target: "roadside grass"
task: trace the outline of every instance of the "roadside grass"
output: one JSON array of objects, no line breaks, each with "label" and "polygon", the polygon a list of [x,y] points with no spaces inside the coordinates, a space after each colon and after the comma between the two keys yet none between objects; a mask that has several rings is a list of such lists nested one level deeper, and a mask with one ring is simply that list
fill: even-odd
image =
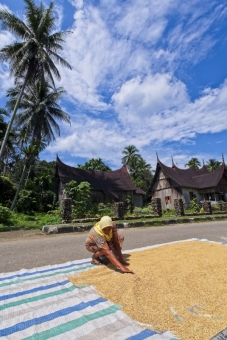
[{"label": "roadside grass", "polygon": [[30,230],[37,229],[42,230],[43,225],[52,225],[61,223],[61,219],[58,211],[54,211],[46,214],[41,213],[37,213],[30,215],[13,212],[9,224],[7,225],[0,224],[0,232],[6,231],[19,230],[23,229],[26,230]]},{"label": "roadside grass", "polygon": [[[37,213],[30,215],[13,212],[11,222],[10,220],[10,225],[6,225],[0,224],[0,232],[18,230],[31,230],[35,229],[42,230],[43,225],[62,225],[59,210],[44,214],[42,213]],[[154,226],[154,227],[163,226],[167,224],[174,224],[175,221],[182,222],[182,223],[191,221],[198,222],[212,221],[214,219],[218,220],[222,220],[227,219],[227,215],[223,214],[214,215],[216,214],[208,215],[199,215],[195,214],[195,215],[186,216],[164,215],[161,217],[144,218],[141,216],[135,219],[119,220],[118,219],[117,223],[130,223],[143,222],[143,227],[147,227]],[[84,222],[82,223],[78,223],[64,224],[64,226],[78,226],[82,225],[87,226],[92,224],[92,222]]]}]

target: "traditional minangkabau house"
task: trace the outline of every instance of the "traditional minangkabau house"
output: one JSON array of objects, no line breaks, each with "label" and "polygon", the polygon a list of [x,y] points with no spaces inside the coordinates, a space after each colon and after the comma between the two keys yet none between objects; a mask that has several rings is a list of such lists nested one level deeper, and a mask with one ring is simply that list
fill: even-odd
[{"label": "traditional minangkabau house", "polygon": [[166,166],[157,158],[157,164],[155,174],[151,186],[151,192],[152,198],[160,198],[161,200],[163,209],[169,209],[174,207],[174,199],[182,199],[186,206],[192,199],[196,198],[197,202],[206,201],[218,201],[220,200],[227,201],[227,171],[225,167],[224,158],[221,165],[216,171],[209,172],[203,163],[203,167],[197,170],[193,167],[185,169],[179,169],[172,161],[172,167]]},{"label": "traditional minangkabau house", "polygon": [[125,202],[126,197],[130,195],[132,204],[136,207],[143,207],[143,199],[144,191],[134,185],[124,164],[120,169],[112,171],[100,171],[86,170],[73,167],[69,166],[65,164],[57,157],[56,164],[56,177],[58,181],[58,193],[59,203],[64,198],[65,186],[69,181],[75,180],[79,184],[82,182],[86,182],[90,183],[91,187],[91,194],[93,203]]}]

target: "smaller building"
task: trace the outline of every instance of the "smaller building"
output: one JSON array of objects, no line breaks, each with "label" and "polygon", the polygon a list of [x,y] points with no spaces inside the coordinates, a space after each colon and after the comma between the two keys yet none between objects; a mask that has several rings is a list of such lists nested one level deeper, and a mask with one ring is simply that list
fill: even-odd
[{"label": "smaller building", "polygon": [[120,169],[112,171],[101,171],[85,170],[69,166],[65,164],[57,157],[56,164],[56,176],[58,183],[58,198],[60,203],[64,196],[65,186],[69,181],[75,180],[79,184],[86,181],[91,184],[91,194],[93,203],[125,202],[127,196],[130,196],[132,204],[136,207],[143,207],[143,199],[144,191],[136,187],[132,181],[127,170],[127,168],[124,164]]},{"label": "smaller building", "polygon": [[174,199],[178,199],[181,198],[185,204],[189,204],[192,199],[196,198],[198,203],[205,200],[212,201],[218,201],[220,200],[227,201],[227,169],[226,171],[224,160],[218,170],[209,173],[205,165],[201,168],[197,170],[193,167],[185,169],[179,169],[173,162],[172,167],[164,165],[158,158],[155,174],[151,186],[151,193],[153,198],[160,198],[161,200],[163,209],[169,209],[174,207]]}]

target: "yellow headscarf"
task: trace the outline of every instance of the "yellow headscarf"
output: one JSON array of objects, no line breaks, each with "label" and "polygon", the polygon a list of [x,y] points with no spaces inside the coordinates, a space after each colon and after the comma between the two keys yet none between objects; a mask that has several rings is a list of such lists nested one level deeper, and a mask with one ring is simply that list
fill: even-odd
[{"label": "yellow headscarf", "polygon": [[112,219],[108,216],[103,216],[100,221],[96,223],[94,227],[95,227],[95,231],[100,235],[104,237],[108,242],[113,237],[113,233],[112,230],[108,233],[110,234],[105,234],[103,231],[103,229],[110,226],[112,227]]}]

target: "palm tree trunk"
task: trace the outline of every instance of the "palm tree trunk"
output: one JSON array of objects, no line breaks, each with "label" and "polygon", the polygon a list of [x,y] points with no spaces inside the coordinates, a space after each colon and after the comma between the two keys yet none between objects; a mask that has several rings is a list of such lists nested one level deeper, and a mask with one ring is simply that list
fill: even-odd
[{"label": "palm tree trunk", "polygon": [[13,210],[16,204],[17,199],[20,191],[21,186],[25,176],[27,164],[26,160],[25,162],[22,173],[20,180],[18,184],[16,193],[13,200],[12,204],[10,208],[11,212]]},{"label": "palm tree trunk", "polygon": [[2,143],[0,153],[0,159],[4,158],[3,157],[3,154],[5,149],[8,138],[13,122],[15,118],[16,113],[21,100],[21,98],[23,94],[27,81],[28,77],[28,71],[27,73],[24,82],[14,108],[13,113],[12,115],[6,131],[3,142]]},{"label": "palm tree trunk", "polygon": [[8,159],[8,151],[6,154],[6,158],[3,172],[3,176],[6,176],[7,171]]},{"label": "palm tree trunk", "polygon": [[28,171],[27,177],[25,183],[25,188],[27,186],[27,182],[30,174],[31,169],[31,165],[30,164]]}]

